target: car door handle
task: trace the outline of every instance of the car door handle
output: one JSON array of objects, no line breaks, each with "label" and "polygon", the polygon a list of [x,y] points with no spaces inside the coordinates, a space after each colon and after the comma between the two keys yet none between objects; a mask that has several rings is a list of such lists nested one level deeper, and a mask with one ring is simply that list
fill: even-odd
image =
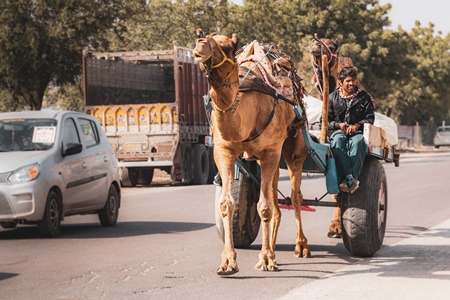
[{"label": "car door handle", "polygon": [[85,169],[86,169],[87,165],[86,162],[83,162],[82,164],[82,168]]},{"label": "car door handle", "polygon": [[106,156],[104,156],[104,161],[105,163],[108,162],[108,157]]}]

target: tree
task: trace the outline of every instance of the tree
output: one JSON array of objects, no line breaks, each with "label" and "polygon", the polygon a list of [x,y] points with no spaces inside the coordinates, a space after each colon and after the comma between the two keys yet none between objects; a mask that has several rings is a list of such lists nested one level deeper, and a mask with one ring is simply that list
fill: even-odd
[{"label": "tree", "polygon": [[29,105],[32,110],[40,110],[44,94],[50,83],[57,85],[74,82],[81,71],[81,52],[83,47],[87,46],[98,49],[107,49],[107,41],[104,36],[107,31],[113,32],[121,31],[120,22],[129,12],[129,7],[126,0],[105,0],[101,1],[83,0],[3,0],[0,5],[0,55],[1,59],[0,68],[0,87],[9,91],[14,99],[23,99]]},{"label": "tree", "polygon": [[416,22],[416,26],[409,35],[415,44],[414,50],[409,53],[410,59],[414,61],[415,67],[411,69],[412,75],[411,80],[401,82],[396,86],[398,91],[390,95],[389,99],[396,111],[397,118],[401,124],[410,125],[415,125],[417,122],[422,125],[434,126],[444,120],[450,123],[450,88],[448,84],[450,81],[450,34],[443,38],[440,34],[435,35],[433,23],[426,27],[421,27],[420,23]]}]

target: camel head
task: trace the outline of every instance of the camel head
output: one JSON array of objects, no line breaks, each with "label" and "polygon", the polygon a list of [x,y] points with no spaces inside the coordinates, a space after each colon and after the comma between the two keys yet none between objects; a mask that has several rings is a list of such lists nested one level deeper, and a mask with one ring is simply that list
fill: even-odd
[{"label": "camel head", "polygon": [[[226,69],[223,71],[216,71],[219,73],[223,73],[230,74],[231,68],[236,69],[237,65],[235,57],[235,54],[238,49],[239,39],[238,34],[233,34],[231,38],[223,35],[219,35],[216,33],[212,33],[204,38],[198,38],[196,41],[196,45],[193,52],[193,57],[200,65],[200,69],[207,74],[210,81],[213,77],[216,79],[220,78],[221,74],[212,74],[213,69]],[[226,76],[225,78],[221,78],[222,82],[227,80]]]},{"label": "camel head", "polygon": [[325,38],[319,39],[316,36],[310,48],[310,54],[311,58],[314,68],[314,74],[313,82],[320,90],[321,88],[323,79],[322,76],[322,56],[325,55],[327,56],[328,70],[329,68],[330,76],[329,80],[330,82],[330,91],[333,91],[336,87],[336,81],[335,74],[337,71],[338,63],[337,50],[339,46],[338,38],[334,41]]},{"label": "camel head", "polygon": [[310,54],[314,64],[318,67],[321,66],[322,59],[322,55],[327,55],[328,61],[328,65],[330,72],[334,68],[337,63],[337,50],[339,46],[339,42],[337,38],[334,42],[329,39],[324,38],[320,39],[315,38],[311,46],[310,50]]}]

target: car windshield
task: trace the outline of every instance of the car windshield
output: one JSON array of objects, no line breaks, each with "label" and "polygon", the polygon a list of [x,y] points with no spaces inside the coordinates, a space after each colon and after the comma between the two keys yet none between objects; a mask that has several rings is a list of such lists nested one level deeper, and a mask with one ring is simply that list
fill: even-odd
[{"label": "car windshield", "polygon": [[21,151],[41,151],[50,149],[53,146],[56,134],[56,120],[52,119],[4,119],[0,121],[0,152]]}]

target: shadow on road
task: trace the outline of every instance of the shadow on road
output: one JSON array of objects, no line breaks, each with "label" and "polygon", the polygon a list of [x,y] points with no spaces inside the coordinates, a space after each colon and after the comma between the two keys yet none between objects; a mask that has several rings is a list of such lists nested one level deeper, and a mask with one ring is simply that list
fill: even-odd
[{"label": "shadow on road", "polygon": [[[175,222],[124,222],[118,222],[114,227],[104,227],[98,223],[70,224],[62,224],[61,232],[57,239],[89,239],[126,237],[157,234],[175,234],[185,232],[196,231],[206,229],[216,225],[209,223]],[[0,231],[0,240],[15,239],[15,240],[24,239],[38,239],[40,238],[37,226],[18,225],[15,229]]]}]

